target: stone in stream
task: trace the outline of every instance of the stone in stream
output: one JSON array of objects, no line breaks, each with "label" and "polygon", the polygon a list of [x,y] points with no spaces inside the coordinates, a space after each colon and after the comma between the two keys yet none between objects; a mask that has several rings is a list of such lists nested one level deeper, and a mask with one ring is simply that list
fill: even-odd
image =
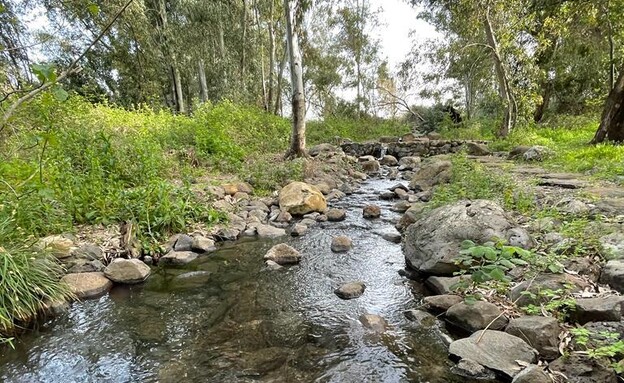
[{"label": "stone in stream", "polygon": [[390,166],[396,166],[398,165],[398,161],[394,156],[390,155],[384,155],[379,161],[381,165]]},{"label": "stone in stream", "polygon": [[403,171],[404,170],[411,170],[415,169],[419,167],[421,162],[421,157],[407,156],[406,157],[402,157],[399,161],[399,170]]},{"label": "stone in stream", "polygon": [[399,174],[399,172],[397,168],[395,167],[391,167],[386,176],[388,179],[393,180],[397,179]]},{"label": "stone in stream", "polygon": [[535,362],[538,354],[536,350],[531,347],[521,339],[515,336],[500,331],[490,330],[481,330],[476,332],[469,337],[452,342],[449,348],[449,353],[456,358],[467,359],[471,360],[481,365],[505,375],[509,378],[515,377],[522,369],[521,365],[517,362],[530,364]]},{"label": "stone in stream", "polygon": [[388,190],[396,193],[398,190],[402,190],[406,192],[410,191],[409,190],[408,187],[401,183],[398,183],[396,184],[388,189]]},{"label": "stone in stream", "polygon": [[483,301],[478,301],[473,304],[469,304],[465,302],[461,302],[450,307],[446,313],[446,320],[453,325],[470,333],[487,328],[494,330],[500,330],[504,329],[508,322],[508,318],[503,314],[497,306],[491,303]]},{"label": "stone in stream", "polygon": [[88,273],[67,274],[61,278],[61,283],[64,283],[69,286],[71,292],[79,299],[85,299],[98,297],[106,293],[112,288],[113,284],[102,272],[92,272]]},{"label": "stone in stream", "polygon": [[566,357],[561,357],[549,364],[549,370],[561,373],[567,377],[566,383],[614,383],[618,382],[617,376],[613,369],[605,363],[598,359],[592,358],[586,355],[572,354]]},{"label": "stone in stream", "polygon": [[346,210],[342,209],[333,208],[328,210],[326,214],[327,218],[328,221],[333,222],[343,221],[346,217]]},{"label": "stone in stream", "polygon": [[271,226],[272,225],[257,224],[256,229],[257,233],[260,238],[277,238],[286,235],[286,231],[284,229]]},{"label": "stone in stream", "polygon": [[437,321],[436,317],[422,310],[413,309],[403,312],[407,319],[418,324],[421,327],[431,327],[436,325]]},{"label": "stone in stream", "polygon": [[174,241],[172,248],[176,251],[190,251],[192,250],[193,238],[188,235],[184,234],[180,234],[176,235],[170,239],[170,243]]},{"label": "stone in stream", "polygon": [[495,380],[496,376],[495,372],[489,369],[470,359],[461,359],[457,364],[457,365],[451,368],[452,372],[457,375],[470,380],[470,381],[474,380],[481,381],[479,380],[491,381]]},{"label": "stone in stream", "polygon": [[388,325],[387,321],[382,317],[378,315],[374,314],[362,314],[359,319],[363,326],[371,330],[376,333],[383,333],[387,329]]},{"label": "stone in stream", "polygon": [[274,246],[264,255],[264,259],[273,261],[280,265],[295,264],[300,262],[301,258],[301,254],[297,250],[290,246],[286,244],[282,243]]},{"label": "stone in stream", "polygon": [[290,230],[290,235],[294,237],[302,236],[303,235],[307,232],[308,228],[308,226],[302,223],[295,223]]},{"label": "stone in stream", "polygon": [[178,265],[183,265],[189,263],[197,258],[198,254],[194,252],[188,251],[179,252],[175,251],[171,251],[166,254],[160,258],[159,263],[165,264]]},{"label": "stone in stream", "polygon": [[396,193],[392,191],[388,190],[380,193],[380,199],[385,200],[390,200],[394,199],[398,197]]},{"label": "stone in stream", "polygon": [[105,268],[104,264],[98,260],[77,259],[71,262],[67,265],[68,269],[67,268],[67,273],[76,273],[97,272],[102,272]]},{"label": "stone in stream", "polygon": [[448,183],[451,178],[452,163],[450,161],[437,159],[429,159],[428,161],[424,162],[420,168],[416,171],[409,184],[409,188],[418,192],[431,189],[434,186],[441,184]]},{"label": "stone in stream", "polygon": [[368,205],[363,208],[363,217],[368,219],[373,218],[379,218],[381,214],[381,209],[379,206],[375,205]]},{"label": "stone in stream", "polygon": [[201,236],[195,236],[191,246],[191,250],[198,253],[207,253],[212,252],[216,250],[215,242],[211,239]]},{"label": "stone in stream", "polygon": [[396,212],[403,213],[407,211],[411,206],[412,204],[407,201],[403,200],[399,202],[398,202],[391,207],[390,210]]},{"label": "stone in stream", "polygon": [[557,320],[553,317],[531,316],[522,316],[522,317],[511,319],[505,331],[510,334],[518,337],[522,339],[539,352],[540,356],[548,360],[553,360],[559,356],[559,336],[561,329]]},{"label": "stone in stream", "polygon": [[337,296],[345,300],[359,298],[364,292],[367,286],[361,281],[356,282],[352,282],[346,283],[342,285],[337,289],[334,292]]},{"label": "stone in stream", "polygon": [[280,209],[288,212],[293,215],[304,215],[313,212],[324,212],[327,208],[327,204],[324,196],[316,187],[302,182],[293,182],[280,189],[278,201]]},{"label": "stone in stream", "polygon": [[265,263],[268,269],[271,270],[276,270],[281,269],[284,267],[271,260],[267,260]]},{"label": "stone in stream", "polygon": [[373,161],[368,161],[360,162],[360,166],[361,166],[363,171],[367,174],[375,174],[379,173],[380,169],[380,163],[376,160],[371,160]]},{"label": "stone in stream", "polygon": [[104,275],[114,282],[125,284],[135,284],[143,282],[151,273],[150,267],[140,260],[136,259],[131,259],[115,258],[104,270]]},{"label": "stone in stream", "polygon": [[350,250],[352,247],[352,241],[349,237],[345,236],[337,236],[332,239],[331,246],[331,251],[338,253],[346,252]]},{"label": "stone in stream", "polygon": [[464,200],[432,210],[425,217],[420,217],[422,213],[415,216],[420,218],[408,227],[404,238],[403,251],[408,265],[418,271],[435,275],[450,275],[459,270],[459,266],[453,261],[461,249],[461,245],[464,240],[471,240],[479,245],[497,238],[507,240],[508,244],[525,248],[531,248],[534,242],[525,230],[513,222],[511,218],[497,203],[487,200]]},{"label": "stone in stream", "polygon": [[431,289],[433,293],[438,294],[448,294],[453,292],[456,290],[456,286],[463,280],[471,279],[469,275],[465,275],[466,276],[444,277],[432,276],[426,279],[425,284]]},{"label": "stone in stream", "polygon": [[439,295],[429,296],[422,299],[427,309],[435,313],[443,313],[447,311],[451,307],[459,303],[463,302],[463,298],[457,295],[442,294],[444,295]]}]

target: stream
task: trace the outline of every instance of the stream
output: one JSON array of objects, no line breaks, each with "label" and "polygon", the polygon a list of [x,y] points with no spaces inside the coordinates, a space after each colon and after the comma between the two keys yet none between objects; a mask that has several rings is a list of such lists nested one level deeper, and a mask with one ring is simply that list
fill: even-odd
[{"label": "stream", "polygon": [[[145,284],[129,287],[117,286],[109,294],[98,299],[74,303],[68,314],[46,322],[20,339],[15,350],[4,348],[0,357],[0,381],[9,383],[136,382],[411,382],[463,382],[451,373],[446,347],[437,333],[407,320],[403,312],[417,307],[424,288],[398,274],[405,264],[400,245],[385,241],[378,231],[392,229],[398,214],[389,210],[394,201],[380,201],[377,194],[398,182],[375,178],[363,183],[357,192],[331,205],[347,209],[347,220],[340,222],[325,222],[313,227],[303,237],[272,240],[244,240],[224,244],[218,251],[180,268],[155,269]],[[303,254],[300,265],[268,271],[261,258],[270,247],[285,241]],[[343,282],[363,280],[368,288],[359,299],[341,300],[332,291]],[[364,313],[378,314],[386,319],[390,327],[383,335],[364,328],[358,318]],[[346,235],[353,239],[353,249],[346,253],[331,253],[330,246],[332,236]],[[382,218],[374,220],[362,219],[362,207],[370,202],[382,206]]]}]

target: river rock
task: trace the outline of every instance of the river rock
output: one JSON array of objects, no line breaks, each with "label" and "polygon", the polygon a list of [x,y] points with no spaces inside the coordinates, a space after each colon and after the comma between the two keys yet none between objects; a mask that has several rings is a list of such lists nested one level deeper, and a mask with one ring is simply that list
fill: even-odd
[{"label": "river rock", "polygon": [[411,205],[412,204],[407,201],[403,200],[403,201],[398,202],[391,207],[390,210],[396,212],[403,213],[407,211],[411,206]]},{"label": "river rock", "polygon": [[423,302],[426,308],[431,311],[435,313],[443,313],[447,311],[451,307],[459,303],[463,302],[463,298],[457,295],[444,294],[442,295],[436,295],[430,296],[423,298]]},{"label": "river rock", "polygon": [[307,232],[308,228],[308,226],[302,223],[297,223],[292,226],[292,227],[290,231],[290,235],[294,237],[302,236],[303,235]]},{"label": "river rock", "polygon": [[277,238],[286,235],[286,231],[284,229],[271,226],[270,225],[258,224],[256,228],[257,233],[260,238]]},{"label": "river rock", "polygon": [[333,208],[328,210],[326,214],[328,221],[335,222],[339,221],[343,221],[346,217],[346,210],[342,209]]},{"label": "river rock", "polygon": [[176,251],[192,251],[193,238],[191,236],[184,234],[177,234],[170,239],[168,243],[173,243],[172,248]]},{"label": "river rock", "polygon": [[542,161],[546,159],[551,155],[552,155],[553,151],[546,147],[542,146],[532,146],[525,151],[522,155],[522,158],[526,161],[533,162],[538,161]]},{"label": "river rock", "polygon": [[[394,192],[398,198],[404,200],[409,200],[410,196],[413,196],[413,194],[409,194],[409,192],[403,189],[399,189],[395,189],[395,191]],[[408,201],[411,202],[415,202],[413,201]]]},{"label": "river rock", "polygon": [[574,321],[578,323],[583,324],[590,322],[607,321],[614,321],[619,322],[622,318],[622,306],[624,303],[624,297],[620,296],[608,296],[606,297],[584,298],[576,299],[576,303],[571,316]]},{"label": "river rock", "polygon": [[381,165],[390,166],[396,166],[398,165],[398,161],[394,156],[390,155],[385,155],[381,158],[380,163]]},{"label": "river rock", "polygon": [[550,290],[555,291],[560,289],[565,290],[569,286],[573,287],[572,291],[577,292],[588,286],[587,282],[577,276],[566,274],[548,274],[541,274],[529,281],[525,281],[515,286],[511,289],[510,296],[512,301],[515,301],[518,307],[522,307],[531,304],[535,304],[539,305],[545,298],[533,297],[527,294],[523,294],[524,291],[528,291],[534,294],[537,294],[541,291]]},{"label": "river rock", "polygon": [[67,273],[76,273],[97,272],[102,272],[105,268],[104,264],[98,260],[78,259],[71,262],[67,265],[68,269],[67,268]]},{"label": "river rock", "polygon": [[427,190],[437,185],[450,182],[452,172],[452,165],[451,161],[435,159],[424,162],[421,166],[415,173],[410,181],[409,188],[416,191],[422,191]]},{"label": "river rock", "polygon": [[484,144],[469,141],[465,143],[466,150],[469,155],[478,156],[487,156],[492,155],[492,151]]},{"label": "river rock", "polygon": [[454,286],[461,282],[464,279],[468,279],[471,277],[469,276],[441,277],[437,276],[432,276],[427,278],[425,282],[427,286],[431,289],[433,293],[438,294],[448,294],[454,292]]},{"label": "river rock", "polygon": [[[516,225],[500,206],[493,201],[483,200],[464,201],[449,205],[443,206],[432,211],[408,227],[404,238],[403,249],[407,263],[411,267],[422,272],[437,275],[448,275],[460,270],[453,260],[459,253],[463,241],[468,239],[478,244],[482,244],[495,238],[507,240],[518,237],[518,233],[524,230]],[[530,249],[533,245],[533,240],[526,243],[514,243],[514,245]],[[526,234],[525,238],[530,239],[530,235]]]},{"label": "river rock", "polygon": [[265,263],[266,265],[269,270],[278,270],[283,268],[284,267],[275,262],[271,260],[267,260]]},{"label": "river rock", "polygon": [[340,190],[336,189],[334,189],[326,196],[326,200],[329,201],[339,200],[345,197],[346,195],[345,193]]},{"label": "river rock", "polygon": [[397,167],[391,167],[386,176],[389,180],[395,180],[397,179],[399,175],[399,171]]},{"label": "river rock", "polygon": [[450,345],[449,350],[450,354],[459,358],[472,360],[490,369],[501,373],[510,378],[514,377],[523,369],[517,361],[528,363],[534,363],[537,358],[537,351],[531,347],[525,342],[519,338],[501,331],[489,330],[482,330],[476,332],[469,337],[455,341]]},{"label": "river rock", "polygon": [[360,166],[361,166],[363,171],[367,174],[374,174],[379,173],[380,169],[380,163],[376,160],[370,160],[368,161],[360,162]]},{"label": "river rock", "polygon": [[559,372],[565,375],[568,383],[617,383],[618,379],[613,369],[609,366],[596,359],[591,358],[586,355],[572,354],[566,357],[561,357],[548,365],[551,371]]},{"label": "river rock", "polygon": [[408,310],[403,313],[407,319],[417,324],[421,327],[432,327],[437,324],[438,321],[436,317],[424,311],[416,309],[411,309],[413,310]]},{"label": "river rock", "polygon": [[48,252],[58,259],[62,259],[69,258],[72,254],[72,253],[76,248],[74,241],[66,235],[53,235],[40,239],[37,244],[37,248]]},{"label": "river rock", "polygon": [[292,221],[292,216],[289,212],[285,211],[279,211],[275,217],[272,221],[277,222],[287,223]]},{"label": "river rock", "polygon": [[193,241],[191,246],[191,250],[198,253],[207,253],[212,252],[216,250],[215,242],[211,239],[198,235],[193,238]]},{"label": "river rock", "polygon": [[376,333],[383,333],[387,329],[388,325],[387,321],[382,317],[378,315],[374,314],[362,314],[359,319],[363,326],[371,330]]},{"label": "river rock", "polygon": [[550,377],[544,370],[542,367],[535,365],[529,365],[522,370],[513,380],[512,383],[553,383],[553,381]]},{"label": "river rock", "polygon": [[385,200],[390,200],[394,199],[398,197],[396,193],[392,191],[388,190],[380,193],[380,199]]},{"label": "river rock", "polygon": [[522,317],[511,319],[505,331],[510,334],[518,337],[524,340],[528,344],[537,350],[542,357],[548,360],[553,360],[559,356],[559,352],[558,348],[559,342],[558,337],[561,331],[558,321],[554,317],[531,316],[522,316]]},{"label": "river rock", "polygon": [[488,329],[496,330],[500,330],[504,329],[508,321],[508,317],[504,316],[498,307],[491,303],[483,301],[478,301],[473,304],[469,304],[465,302],[461,302],[454,305],[449,308],[446,313],[446,318],[448,322],[470,333],[484,329],[489,325]]},{"label": "river rock", "polygon": [[79,299],[86,299],[98,297],[109,291],[112,288],[113,284],[102,272],[92,272],[88,273],[67,274],[61,278],[61,283],[64,283],[69,286],[71,292]]},{"label": "river rock", "polygon": [[189,263],[197,258],[198,254],[194,252],[190,251],[177,252],[175,251],[171,251],[166,254],[160,258],[159,262],[164,264],[179,265],[183,265]]},{"label": "river rock", "polygon": [[398,231],[402,233],[412,224],[416,222],[422,215],[425,210],[425,205],[421,203],[412,204],[412,205],[403,215],[395,226]]},{"label": "river rock", "polygon": [[264,260],[271,260],[281,265],[291,264],[295,264],[301,261],[301,254],[297,250],[290,246],[284,243],[273,246],[264,256]]},{"label": "river rock", "polygon": [[288,212],[293,215],[304,215],[311,212],[324,212],[327,208],[327,204],[324,196],[316,187],[302,182],[292,182],[280,190],[279,195],[279,203],[280,209]]},{"label": "river rock", "polygon": [[350,250],[352,247],[352,241],[349,237],[345,236],[337,236],[332,239],[331,246],[331,251],[338,253],[346,252]]},{"label": "river rock", "polygon": [[104,258],[104,253],[100,247],[93,244],[85,244],[72,251],[72,257],[78,259],[82,259],[96,261],[102,261]]},{"label": "river rock", "polygon": [[620,232],[616,232],[600,237],[599,241],[603,249],[603,255],[608,259],[618,259],[624,257],[624,233]]},{"label": "river rock", "polygon": [[403,171],[404,170],[412,170],[417,169],[420,165],[421,161],[421,157],[409,156],[405,156],[407,157],[402,157],[399,161],[399,170]]},{"label": "river rock", "polygon": [[452,367],[451,371],[455,374],[468,379],[469,382],[474,380],[479,381],[492,381],[496,379],[496,375],[495,372],[470,359],[461,359],[456,366]]},{"label": "river rock", "polygon": [[356,282],[352,282],[346,283],[342,285],[337,289],[334,292],[337,296],[343,299],[353,299],[358,298],[365,292],[366,286],[362,281],[358,281]]},{"label": "river rock", "polygon": [[150,267],[138,259],[130,259],[116,258],[105,268],[104,273],[105,276],[114,282],[125,284],[135,284],[143,282],[151,273]]},{"label": "river rock", "polygon": [[368,219],[375,218],[379,218],[381,214],[381,209],[379,206],[375,205],[368,205],[363,208],[363,217]]},{"label": "river rock", "polygon": [[624,293],[624,260],[617,259],[617,260],[609,260],[602,270],[600,277],[600,282],[608,285],[615,290],[621,293]]}]

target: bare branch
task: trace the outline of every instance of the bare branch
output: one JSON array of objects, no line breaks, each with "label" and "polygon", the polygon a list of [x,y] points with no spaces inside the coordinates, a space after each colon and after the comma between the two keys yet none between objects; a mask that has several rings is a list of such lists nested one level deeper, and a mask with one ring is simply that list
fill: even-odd
[{"label": "bare branch", "polygon": [[377,89],[385,92],[391,97],[395,100],[395,101],[390,104],[398,105],[402,107],[414,117],[418,119],[422,122],[426,121],[425,120],[420,114],[415,111],[410,107],[408,102],[403,98],[394,93],[387,89],[381,86],[378,86]]}]

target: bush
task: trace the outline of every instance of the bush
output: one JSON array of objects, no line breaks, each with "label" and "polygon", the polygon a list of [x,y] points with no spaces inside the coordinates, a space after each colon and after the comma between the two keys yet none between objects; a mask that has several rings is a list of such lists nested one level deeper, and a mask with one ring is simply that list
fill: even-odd
[{"label": "bush", "polygon": [[311,145],[327,142],[334,142],[337,138],[348,139],[359,142],[378,139],[382,136],[401,136],[411,131],[408,124],[398,121],[370,118],[355,120],[357,119],[339,118],[327,118],[322,121],[310,121],[307,125],[307,134],[308,140]]}]

